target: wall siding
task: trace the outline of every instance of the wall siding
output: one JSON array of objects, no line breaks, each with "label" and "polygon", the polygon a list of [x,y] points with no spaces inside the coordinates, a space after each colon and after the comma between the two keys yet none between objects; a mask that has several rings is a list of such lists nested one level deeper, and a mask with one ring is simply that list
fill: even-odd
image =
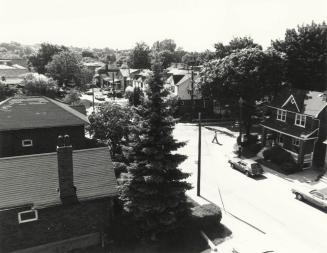
[{"label": "wall siding", "polygon": [[[57,141],[58,135],[62,135],[66,134],[70,135],[71,142],[74,149],[80,149],[85,148],[85,137],[84,126],[69,126],[67,127],[50,128],[32,129],[28,129],[12,131],[0,132],[0,157],[24,155],[53,152],[56,150]],[[22,139],[33,139],[33,147],[22,147]]]},{"label": "wall siding", "polygon": [[28,210],[28,208],[18,208],[13,210],[3,211],[0,212],[0,252],[5,253],[17,250],[54,242],[71,238],[84,235],[91,233],[104,231],[109,228],[110,224],[111,207],[109,199],[101,199],[103,200],[92,201],[66,206],[59,206],[37,210],[39,218],[37,221],[19,224],[18,221],[18,212]]}]

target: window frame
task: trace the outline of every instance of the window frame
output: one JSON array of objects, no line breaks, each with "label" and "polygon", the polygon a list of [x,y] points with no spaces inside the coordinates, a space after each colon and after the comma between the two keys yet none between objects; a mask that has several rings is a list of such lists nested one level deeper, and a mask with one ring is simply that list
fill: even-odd
[{"label": "window frame", "polygon": [[[302,114],[300,114],[296,113],[295,118],[295,122],[293,123],[297,126],[306,128],[305,127],[306,123],[306,115]],[[302,120],[304,124],[303,125],[301,124]],[[299,123],[296,122],[299,121]]]},{"label": "window frame", "polygon": [[[31,139],[23,139],[22,142],[22,147],[32,147],[33,145],[33,140]],[[25,144],[25,142],[30,142],[30,144]]]},{"label": "window frame", "polygon": [[[292,138],[292,145],[296,147],[299,147],[300,145],[300,140],[296,138]],[[297,143],[298,141],[298,145]]]},{"label": "window frame", "polygon": [[279,109],[277,109],[277,120],[284,122],[286,122],[287,112],[287,110]]},{"label": "window frame", "polygon": [[[23,211],[18,213],[18,220],[19,224],[26,223],[38,220],[38,211],[35,209],[30,209],[32,210]],[[31,213],[33,212],[35,214],[35,218],[34,218],[23,220],[21,216],[22,214]]]}]

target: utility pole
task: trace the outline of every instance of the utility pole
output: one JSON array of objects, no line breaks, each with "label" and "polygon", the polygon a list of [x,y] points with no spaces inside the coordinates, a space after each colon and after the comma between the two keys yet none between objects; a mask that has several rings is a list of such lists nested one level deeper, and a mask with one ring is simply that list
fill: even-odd
[{"label": "utility pole", "polygon": [[112,75],[113,89],[113,100],[115,100],[115,83],[114,79],[115,75],[115,73],[113,70]]},{"label": "utility pole", "polygon": [[198,113],[199,128],[198,145],[198,165],[197,182],[197,196],[200,196],[201,179],[201,112]]},{"label": "utility pole", "polygon": [[242,140],[242,127],[243,111],[243,105],[244,101],[241,96],[239,100],[240,113],[239,126],[239,141],[238,156],[241,157],[242,153],[242,146],[241,148]]},{"label": "utility pole", "polygon": [[92,84],[92,102],[93,108],[93,112],[95,112],[94,98],[94,84]]},{"label": "utility pole", "polygon": [[193,104],[194,100],[194,77],[193,64],[191,67],[191,99],[192,109],[194,104],[194,102]]}]

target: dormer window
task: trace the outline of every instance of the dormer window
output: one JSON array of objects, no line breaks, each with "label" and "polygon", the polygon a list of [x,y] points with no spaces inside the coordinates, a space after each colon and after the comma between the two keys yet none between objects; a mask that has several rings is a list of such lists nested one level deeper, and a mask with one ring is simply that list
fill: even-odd
[{"label": "dormer window", "polygon": [[23,140],[22,141],[22,147],[32,147],[33,145],[33,141],[30,139],[25,139]]},{"label": "dormer window", "polygon": [[296,126],[305,127],[306,121],[306,116],[302,114],[296,114],[295,120],[295,124]]},{"label": "dormer window", "polygon": [[285,122],[286,120],[286,116],[287,112],[286,110],[278,109],[277,112],[277,120],[279,120]]}]

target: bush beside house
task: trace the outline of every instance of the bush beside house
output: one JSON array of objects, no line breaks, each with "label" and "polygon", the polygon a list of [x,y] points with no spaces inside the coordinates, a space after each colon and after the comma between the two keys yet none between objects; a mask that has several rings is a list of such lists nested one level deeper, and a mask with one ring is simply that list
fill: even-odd
[{"label": "bush beside house", "polygon": [[282,148],[280,146],[276,145],[264,151],[263,154],[264,160],[269,160],[274,163],[280,166],[280,169],[282,173],[289,174],[294,173],[300,170],[299,166],[296,163],[292,155],[288,152]]}]

